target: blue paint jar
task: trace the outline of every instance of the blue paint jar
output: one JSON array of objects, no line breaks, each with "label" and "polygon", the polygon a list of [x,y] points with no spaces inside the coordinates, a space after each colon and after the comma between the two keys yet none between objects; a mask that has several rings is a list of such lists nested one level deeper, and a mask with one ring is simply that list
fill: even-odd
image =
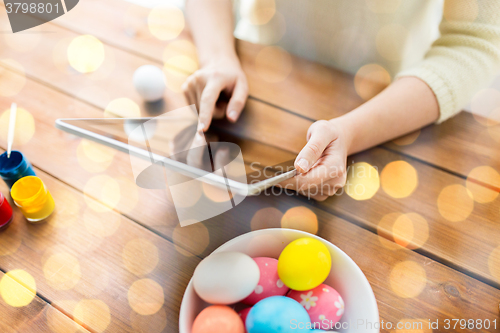
[{"label": "blue paint jar", "polygon": [[36,175],[30,163],[21,152],[17,151],[12,151],[9,159],[7,156],[7,152],[4,152],[0,157],[0,176],[6,183],[10,188],[18,180],[26,176],[36,176]]}]

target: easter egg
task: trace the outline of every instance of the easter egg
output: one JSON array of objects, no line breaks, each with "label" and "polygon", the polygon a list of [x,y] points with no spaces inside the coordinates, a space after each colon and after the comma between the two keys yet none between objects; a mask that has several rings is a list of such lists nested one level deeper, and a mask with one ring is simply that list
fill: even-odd
[{"label": "easter egg", "polygon": [[253,258],[259,267],[260,275],[260,279],[254,291],[246,298],[241,302],[245,304],[253,305],[265,298],[272,296],[283,296],[287,293],[289,289],[279,278],[277,269],[278,263],[278,259],[263,257]]},{"label": "easter egg", "polygon": [[148,102],[152,102],[160,100],[163,96],[166,86],[166,81],[165,76],[162,70],[156,66],[150,65],[145,65],[140,67],[134,72],[133,79],[133,84],[135,88],[139,94],[144,100]]},{"label": "easter egg", "polygon": [[193,277],[193,286],[198,296],[208,303],[217,304],[230,304],[238,302],[249,296],[255,289],[259,280],[260,276],[259,268],[254,260],[247,255],[237,252],[221,252],[212,254],[200,262],[195,270]]},{"label": "easter egg", "polygon": [[278,333],[309,332],[310,328],[310,319],[305,309],[299,303],[292,299],[284,296],[271,296],[260,301],[251,308],[246,319],[246,329],[248,333]]},{"label": "easter egg", "polygon": [[311,238],[301,238],[293,241],[285,247],[278,260],[278,274],[281,281],[291,289],[300,291],[313,289],[325,281],[331,270],[331,258],[330,253],[325,245],[319,240]]},{"label": "easter egg", "polygon": [[193,324],[191,332],[194,333],[245,333],[244,324],[239,315],[232,309],[227,306],[219,305],[213,305],[204,309],[196,318]]},{"label": "easter egg", "polygon": [[292,298],[301,304],[305,309],[309,315],[311,321],[315,326],[314,327],[325,329],[333,329],[335,325],[341,318],[344,312],[344,301],[338,292],[333,288],[324,284],[322,284],[312,290],[304,291],[298,291],[292,290],[288,293],[288,297]]}]

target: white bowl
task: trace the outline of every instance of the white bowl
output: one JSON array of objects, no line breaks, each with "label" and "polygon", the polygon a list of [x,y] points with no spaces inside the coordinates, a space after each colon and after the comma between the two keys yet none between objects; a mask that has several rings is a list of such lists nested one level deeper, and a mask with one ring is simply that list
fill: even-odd
[{"label": "white bowl", "polygon": [[[333,287],[340,293],[346,305],[344,314],[341,320],[344,324],[344,328],[335,331],[346,333],[360,332],[367,333],[378,333],[379,314],[375,296],[368,281],[361,270],[350,257],[333,244],[317,236],[301,231],[290,229],[264,229],[244,234],[229,241],[218,248],[212,253],[231,251],[241,252],[253,257],[263,256],[267,257],[278,258],[283,249],[293,240],[304,237],[309,237],[317,239],[327,246],[331,254],[332,260],[332,271],[324,283]],[[194,291],[193,284],[191,279],[184,294],[180,309],[179,322],[179,333],[190,333],[195,318],[208,304],[201,300]]]}]

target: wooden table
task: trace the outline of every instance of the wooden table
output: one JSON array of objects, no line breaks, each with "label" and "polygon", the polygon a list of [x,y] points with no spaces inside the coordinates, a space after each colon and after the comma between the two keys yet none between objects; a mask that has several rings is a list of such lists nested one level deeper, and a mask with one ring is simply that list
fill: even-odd
[{"label": "wooden table", "polygon": [[[135,186],[128,156],[61,132],[54,127],[54,120],[61,117],[101,117],[110,100],[128,98],[140,107],[142,115],[151,114],[132,87],[132,73],[143,64],[165,65],[169,85],[162,108],[156,114],[186,105],[179,86],[196,67],[196,52],[185,30],[176,40],[160,41],[147,28],[148,9],[117,0],[85,0],[66,15],[37,29],[44,33],[17,35],[15,40],[4,33],[0,39],[0,110],[7,110],[14,100],[23,110],[22,137],[15,147],[25,153],[56,199],[57,211],[45,224],[28,224],[16,209],[14,223],[0,235],[0,277],[14,270],[22,270],[34,278],[36,287],[30,285],[22,275],[13,282],[21,296],[36,291],[34,299],[24,307],[13,307],[0,297],[0,332],[174,332],[178,330],[178,312],[184,290],[198,262],[226,241],[251,230],[285,226],[314,232],[341,248],[359,265],[371,284],[378,302],[381,321],[393,323],[393,328],[385,326],[383,332],[404,332],[395,328],[397,323],[425,322],[422,332],[430,332],[428,321],[441,323],[436,332],[495,332],[499,329],[464,329],[444,327],[446,319],[485,320],[499,324],[500,280],[500,184],[487,167],[500,171],[500,126],[465,112],[438,126],[430,126],[417,133],[348,158],[348,164],[366,162],[378,169],[382,185],[370,200],[357,200],[345,194],[318,203],[298,196],[262,196],[248,198],[236,208],[208,221],[181,228],[165,190],[145,190]],[[353,76],[285,54],[255,62],[263,47],[238,41],[238,51],[250,85],[250,96],[242,118],[227,130],[239,136],[251,138],[267,146],[270,152],[275,146],[296,154],[305,143],[305,134],[312,121],[335,117],[351,110],[365,101],[356,93],[356,87],[372,93],[384,88],[380,84],[364,80],[354,82]],[[95,73],[81,74],[69,67],[66,51],[70,41],[82,34],[92,34],[104,44],[105,61]],[[1,127],[0,148],[6,149],[5,127]],[[0,10],[2,29],[8,31],[5,11]],[[418,175],[418,182],[408,182],[408,172]],[[6,195],[9,189],[2,182],[0,189]],[[290,216],[300,216],[297,223]]]}]

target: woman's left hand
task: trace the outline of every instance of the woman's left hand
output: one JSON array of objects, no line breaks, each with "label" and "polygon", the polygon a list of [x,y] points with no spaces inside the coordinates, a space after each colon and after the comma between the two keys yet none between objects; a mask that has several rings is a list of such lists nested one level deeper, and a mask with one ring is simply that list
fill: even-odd
[{"label": "woman's left hand", "polygon": [[293,190],[301,194],[319,201],[323,201],[328,197],[333,195],[346,184],[346,165],[347,155],[346,138],[341,127],[333,121],[320,120],[312,124],[309,129],[307,135],[307,143],[298,155],[295,161],[294,165],[298,173],[295,177],[289,179],[277,185],[283,188]]}]

